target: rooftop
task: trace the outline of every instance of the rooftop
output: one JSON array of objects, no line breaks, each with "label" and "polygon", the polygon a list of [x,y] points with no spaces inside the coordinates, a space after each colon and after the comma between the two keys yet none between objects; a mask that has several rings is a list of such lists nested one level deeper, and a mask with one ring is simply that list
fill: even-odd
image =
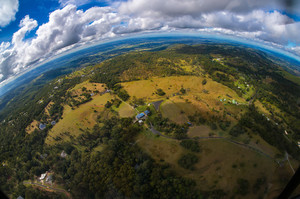
[{"label": "rooftop", "polygon": [[39,126],[40,130],[44,130],[46,127],[46,125],[42,123],[41,122]]},{"label": "rooftop", "polygon": [[146,115],[143,113],[141,113],[136,116],[139,120],[140,119]]}]

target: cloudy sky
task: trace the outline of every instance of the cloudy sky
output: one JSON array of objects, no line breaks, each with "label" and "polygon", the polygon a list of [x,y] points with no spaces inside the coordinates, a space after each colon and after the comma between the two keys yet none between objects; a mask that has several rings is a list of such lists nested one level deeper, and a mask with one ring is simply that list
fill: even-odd
[{"label": "cloudy sky", "polygon": [[153,32],[184,31],[204,32],[229,35],[248,39],[278,47],[295,54],[300,55],[300,1],[286,0],[127,0],[51,0],[0,0],[0,84],[29,68],[34,64],[70,49],[106,39],[129,35],[134,33]]}]

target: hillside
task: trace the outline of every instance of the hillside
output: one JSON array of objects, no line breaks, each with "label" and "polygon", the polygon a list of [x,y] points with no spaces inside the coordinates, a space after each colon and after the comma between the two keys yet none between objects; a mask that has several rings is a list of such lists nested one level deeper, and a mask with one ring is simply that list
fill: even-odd
[{"label": "hillside", "polygon": [[[300,139],[300,115],[299,106],[300,92],[299,77],[287,72],[285,67],[269,59],[267,55],[257,50],[236,46],[218,44],[188,45],[178,44],[161,51],[135,51],[106,60],[94,66],[89,66],[58,78],[41,86],[36,94],[31,93],[14,98],[1,112],[0,137],[1,144],[0,153],[0,184],[2,189],[13,197],[20,195],[31,194],[33,185],[23,185],[23,181],[29,180],[36,183],[45,183],[52,187],[69,190],[73,198],[203,198],[274,198],[280,193],[300,162],[300,150],[297,143]],[[37,179],[47,171],[47,176],[52,176],[51,183]],[[60,194],[56,197],[71,197]]]}]

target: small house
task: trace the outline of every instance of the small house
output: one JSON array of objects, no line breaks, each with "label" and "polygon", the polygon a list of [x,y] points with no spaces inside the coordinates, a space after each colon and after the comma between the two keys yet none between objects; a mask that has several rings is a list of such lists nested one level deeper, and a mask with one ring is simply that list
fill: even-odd
[{"label": "small house", "polygon": [[136,117],[137,119],[141,119],[146,115],[144,113],[141,113],[137,115]]},{"label": "small house", "polygon": [[52,175],[48,175],[46,179],[46,182],[51,183],[52,183],[53,177],[52,179]]},{"label": "small house", "polygon": [[140,120],[138,121],[140,125],[141,124],[143,123],[143,120]]},{"label": "small house", "polygon": [[192,126],[192,123],[191,122],[187,122],[188,125],[191,126]]},{"label": "small house", "polygon": [[41,178],[40,176],[39,180],[44,180],[47,174],[47,172],[43,174],[41,174]]},{"label": "small house", "polygon": [[42,123],[40,123],[39,128],[40,130],[44,130],[46,127],[46,125]]},{"label": "small house", "polygon": [[42,159],[46,158],[48,156],[45,152],[45,154],[41,154],[40,157]]},{"label": "small house", "polygon": [[62,158],[66,158],[67,157],[67,153],[63,150],[60,155]]},{"label": "small house", "polygon": [[148,110],[147,110],[144,112],[147,116],[150,115],[151,112]]}]

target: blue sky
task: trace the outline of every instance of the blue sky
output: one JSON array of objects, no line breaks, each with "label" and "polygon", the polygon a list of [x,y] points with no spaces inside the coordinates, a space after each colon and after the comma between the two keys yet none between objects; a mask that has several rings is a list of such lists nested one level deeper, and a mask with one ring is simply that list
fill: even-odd
[{"label": "blue sky", "polygon": [[[105,40],[126,36],[138,33],[158,32],[194,32],[222,35],[249,40],[290,52],[296,55],[300,56],[300,1],[270,0],[185,0],[150,0],[130,0],[126,1],[108,0],[1,0],[0,11],[0,84],[29,69],[35,64],[76,47],[88,45]],[[291,2],[295,4],[286,4]]]}]

